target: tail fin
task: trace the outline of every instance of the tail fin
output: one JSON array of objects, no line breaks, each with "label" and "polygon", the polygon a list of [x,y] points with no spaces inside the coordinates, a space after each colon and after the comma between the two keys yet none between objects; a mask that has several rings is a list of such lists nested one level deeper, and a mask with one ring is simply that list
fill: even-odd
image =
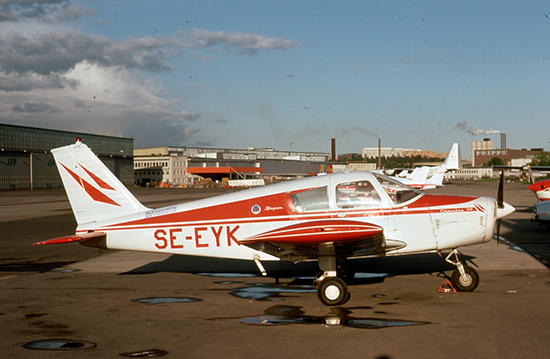
[{"label": "tail fin", "polygon": [[91,150],[78,140],[75,144],[50,150],[54,156],[61,177],[78,225],[89,223],[122,216],[129,214],[147,210],[128,190]]},{"label": "tail fin", "polygon": [[449,170],[457,169],[461,169],[462,167],[462,161],[460,149],[459,144],[455,142],[451,147],[446,158],[444,162],[444,166]]},{"label": "tail fin", "polygon": [[436,167],[437,169],[435,173],[426,181],[427,183],[436,185],[437,186],[442,186],[445,174],[447,172],[447,168],[445,164],[441,165],[443,166]]},{"label": "tail fin", "polygon": [[429,173],[429,169],[426,165],[422,167],[418,167],[414,169],[412,173],[408,174],[406,178],[410,181],[415,184],[420,184],[425,182],[427,178]]}]

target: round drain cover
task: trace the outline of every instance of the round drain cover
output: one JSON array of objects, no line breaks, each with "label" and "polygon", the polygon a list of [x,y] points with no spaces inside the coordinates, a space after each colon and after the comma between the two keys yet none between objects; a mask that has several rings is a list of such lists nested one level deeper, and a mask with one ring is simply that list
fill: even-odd
[{"label": "round drain cover", "polygon": [[96,343],[89,342],[85,341],[62,339],[48,339],[44,340],[33,341],[23,345],[24,348],[34,350],[67,350],[90,349],[96,347]]}]

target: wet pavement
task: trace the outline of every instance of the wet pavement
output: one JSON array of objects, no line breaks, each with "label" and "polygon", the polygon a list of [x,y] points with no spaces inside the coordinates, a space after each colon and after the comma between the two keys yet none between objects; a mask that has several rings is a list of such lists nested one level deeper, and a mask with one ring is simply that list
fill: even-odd
[{"label": "wet pavement", "polygon": [[[265,278],[248,275],[221,274],[236,269],[247,271],[248,267],[232,261],[199,260],[195,258],[144,253],[109,251],[98,253],[96,249],[73,245],[32,247],[36,240],[64,235],[74,231],[74,220],[61,190],[37,191],[38,197],[29,191],[0,193],[0,210],[12,213],[1,220],[0,297],[0,356],[17,358],[104,357],[167,357],[180,358],[305,357],[418,358],[454,355],[491,358],[548,357],[550,310],[549,231],[529,221],[532,197],[525,185],[507,184],[504,198],[519,210],[504,221],[502,235],[509,243],[465,247],[461,251],[469,262],[477,266],[482,281],[474,293],[437,293],[444,278],[437,276],[437,269],[445,265],[440,258],[429,255],[396,259],[359,262],[358,279],[350,286],[351,300],[342,307],[332,308],[321,305],[311,285],[310,273],[316,269],[308,266],[291,268],[299,278]],[[159,205],[176,203],[205,195],[191,191],[134,189],[141,200]],[[435,190],[443,193],[496,195],[497,183],[460,183]],[[48,210],[42,201],[52,201],[52,209]],[[417,272],[434,271],[431,275]]]}]

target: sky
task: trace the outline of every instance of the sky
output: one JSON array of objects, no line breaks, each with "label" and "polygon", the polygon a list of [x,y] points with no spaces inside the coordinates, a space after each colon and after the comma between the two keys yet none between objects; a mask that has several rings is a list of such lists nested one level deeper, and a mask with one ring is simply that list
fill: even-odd
[{"label": "sky", "polygon": [[471,158],[471,142],[490,138],[499,148],[501,132],[506,134],[508,148],[550,148],[550,3],[546,1],[390,1],[212,0],[143,1],[3,0],[0,4],[0,123],[135,138],[134,147],[183,146],[238,148],[274,148],[278,150],[330,152],[331,138],[336,138],[337,153],[360,153],[361,148],[381,146],[447,152],[454,141],[460,144],[463,158]]}]

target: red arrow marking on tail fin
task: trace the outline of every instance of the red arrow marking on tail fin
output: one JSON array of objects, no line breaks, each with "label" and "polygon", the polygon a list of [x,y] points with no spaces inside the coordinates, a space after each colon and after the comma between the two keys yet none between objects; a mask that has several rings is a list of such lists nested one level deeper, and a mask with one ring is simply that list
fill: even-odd
[{"label": "red arrow marking on tail fin", "polygon": [[65,166],[66,165],[61,164],[63,167],[88,194],[95,201],[113,205],[120,206],[120,205],[104,194],[88,182],[78,175]]},{"label": "red arrow marking on tail fin", "polygon": [[114,188],[97,176],[90,171],[85,168],[82,164],[79,164],[86,172],[96,183],[101,188],[111,190],[115,190]]}]

